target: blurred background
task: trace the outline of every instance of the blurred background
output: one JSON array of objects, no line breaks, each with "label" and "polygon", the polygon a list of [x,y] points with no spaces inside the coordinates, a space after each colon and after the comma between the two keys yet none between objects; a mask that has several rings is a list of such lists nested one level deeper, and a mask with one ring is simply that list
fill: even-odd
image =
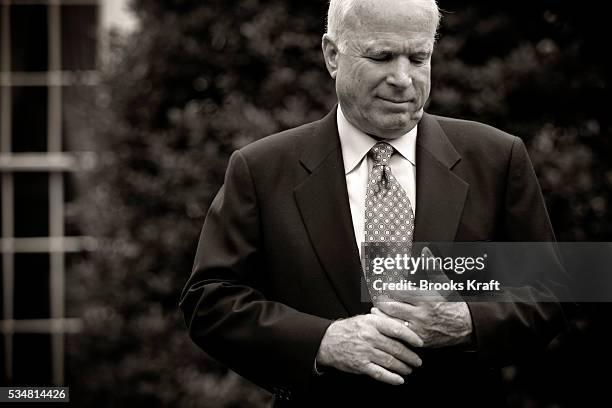
[{"label": "blurred background", "polygon": [[[70,385],[72,401],[78,406],[260,407],[269,403],[271,396],[205,355],[189,341],[178,305],[178,295],[191,270],[197,239],[207,209],[221,183],[230,152],[265,135],[320,118],[335,104],[334,88],[323,65],[319,40],[325,28],[326,1],[252,0],[0,0],[0,246],[1,256],[0,349],[1,385]],[[521,137],[529,148],[559,241],[611,241],[612,156],[607,18],[596,2],[439,0],[444,15],[433,66],[429,112],[485,122]],[[610,368],[610,304],[585,304],[573,319],[571,332],[551,345],[549,353],[528,366],[510,366],[503,370],[509,405],[519,407],[589,406],[607,395],[608,378],[597,371]]]}]

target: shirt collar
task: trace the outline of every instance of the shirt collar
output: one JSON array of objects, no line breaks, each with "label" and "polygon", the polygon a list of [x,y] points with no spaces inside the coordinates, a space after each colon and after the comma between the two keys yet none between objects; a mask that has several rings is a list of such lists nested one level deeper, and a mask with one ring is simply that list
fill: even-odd
[{"label": "shirt collar", "polygon": [[[343,113],[340,105],[338,105],[337,114],[337,123],[345,171],[346,175],[355,169],[373,146],[377,143],[377,140],[360,130],[347,120]],[[390,145],[414,166],[416,165],[416,149],[417,127],[417,125],[407,133],[395,139],[387,140]]]}]

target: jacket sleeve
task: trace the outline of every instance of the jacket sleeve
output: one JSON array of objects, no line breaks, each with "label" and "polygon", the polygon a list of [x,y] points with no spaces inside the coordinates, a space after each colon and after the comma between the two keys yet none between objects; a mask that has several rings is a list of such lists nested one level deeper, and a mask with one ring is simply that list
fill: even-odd
[{"label": "jacket sleeve", "polygon": [[[527,287],[521,289],[504,291],[500,296],[504,297],[503,302],[468,302],[473,324],[475,338],[480,359],[492,365],[501,365],[525,358],[532,352],[541,351],[559,334],[567,328],[567,324],[563,305],[545,289]],[[520,138],[514,138],[508,166],[505,203],[503,218],[505,240],[511,242],[555,242],[555,238],[537,178],[523,143]],[[559,273],[565,273],[560,266]],[[557,256],[553,251],[550,256]]]},{"label": "jacket sleeve", "polygon": [[247,162],[241,152],[237,151],[230,158],[224,185],[215,198],[205,219],[198,246],[192,273],[181,295],[180,305],[193,341],[210,355],[245,377],[270,391],[285,394],[305,388],[311,378],[314,361],[322,338],[331,321],[323,318],[301,312],[282,303],[267,299],[265,295],[266,264],[264,250],[261,246],[261,233],[257,194]]}]

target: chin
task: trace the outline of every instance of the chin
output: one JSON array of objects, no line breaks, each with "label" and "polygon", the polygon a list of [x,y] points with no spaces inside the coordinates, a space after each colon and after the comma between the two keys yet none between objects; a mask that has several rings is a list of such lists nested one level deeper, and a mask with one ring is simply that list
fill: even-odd
[{"label": "chin", "polygon": [[379,138],[388,139],[394,139],[399,137],[407,133],[410,129],[410,125],[406,124],[405,126],[377,126],[373,134]]},{"label": "chin", "polygon": [[409,120],[405,121],[388,121],[380,122],[376,123],[376,136],[386,139],[393,139],[401,136],[407,133],[415,126],[417,122],[413,120]]},{"label": "chin", "polygon": [[396,117],[388,118],[387,120],[383,120],[378,122],[379,128],[384,129],[390,132],[399,131],[410,127],[414,122],[414,117],[410,115],[402,115],[402,117]]}]

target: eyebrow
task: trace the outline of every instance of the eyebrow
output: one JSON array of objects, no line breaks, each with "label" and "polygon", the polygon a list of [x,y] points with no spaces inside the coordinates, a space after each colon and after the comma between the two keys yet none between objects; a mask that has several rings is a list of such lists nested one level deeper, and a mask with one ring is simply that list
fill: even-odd
[{"label": "eyebrow", "polygon": [[383,53],[392,53],[397,51],[395,49],[394,51],[391,47],[385,46],[366,46],[364,50],[365,53],[376,53],[374,54]]},{"label": "eyebrow", "polygon": [[[378,53],[387,52],[398,53],[397,42],[385,40],[370,40],[362,43],[363,50],[367,53]],[[425,45],[423,46],[417,46],[416,49],[410,51],[411,54],[418,54],[429,55],[433,53],[433,49],[431,49]],[[405,48],[401,47],[401,52],[403,52]]]},{"label": "eyebrow", "polygon": [[[398,51],[397,47],[393,47],[388,44],[369,44],[364,47],[364,53],[369,54],[394,53],[392,54],[402,53],[403,49]],[[414,55],[428,56],[432,54],[433,50],[428,49],[424,48],[418,48],[414,50],[410,50],[409,54]]]},{"label": "eyebrow", "polygon": [[363,47],[364,47],[365,51],[380,50],[382,49],[387,50],[393,48],[393,44],[388,41],[382,41],[370,40],[372,41],[367,41],[362,43]]}]

